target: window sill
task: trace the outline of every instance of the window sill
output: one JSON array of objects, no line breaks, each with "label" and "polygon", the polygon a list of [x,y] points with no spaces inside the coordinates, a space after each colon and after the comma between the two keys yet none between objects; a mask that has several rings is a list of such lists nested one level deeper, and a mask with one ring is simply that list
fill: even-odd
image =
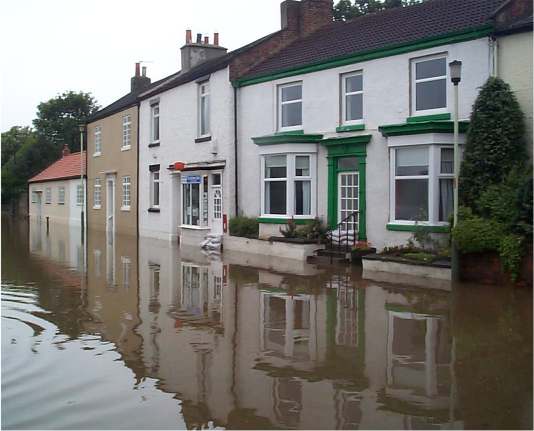
[{"label": "window sill", "polygon": [[345,125],[339,126],[335,129],[337,133],[349,132],[365,130],[365,124],[354,124],[352,125]]},{"label": "window sill", "polygon": [[301,125],[297,125],[299,126],[283,127],[285,128],[280,127],[276,132],[275,134],[300,134],[304,133],[303,130],[303,126]]},{"label": "window sill", "polygon": [[131,207],[129,206],[121,206],[121,211],[130,211],[131,209]]},{"label": "window sill", "polygon": [[[262,216],[255,219],[260,223],[271,224],[287,224],[291,219],[291,217],[276,217]],[[313,216],[305,216],[302,218],[292,218],[296,225],[303,224],[307,224],[315,220]]]},{"label": "window sill", "polygon": [[428,121],[446,121],[451,119],[451,114],[449,113],[440,113],[442,114],[424,115],[420,115],[412,116],[407,118],[407,123],[412,123]]},{"label": "window sill", "polygon": [[205,136],[199,137],[194,140],[195,143],[199,143],[211,141],[212,138],[211,135],[209,136]]},{"label": "window sill", "polygon": [[121,147],[121,151],[127,151],[131,149],[131,145],[127,145],[129,146],[125,146]]},{"label": "window sill", "polygon": [[101,209],[101,205],[94,205],[92,208],[96,210],[97,210]]},{"label": "window sill", "polygon": [[160,211],[160,209],[159,208],[151,207],[152,208],[148,208],[148,212],[155,213],[159,213]]},{"label": "window sill", "polygon": [[64,202],[58,202],[58,205],[64,205]]},{"label": "window sill", "polygon": [[160,146],[160,142],[159,141],[157,142],[153,142],[148,145],[149,148],[158,147]]},{"label": "window sill", "polygon": [[94,154],[93,152],[93,157],[98,157],[102,155],[102,153],[100,152],[95,152]]},{"label": "window sill", "polygon": [[415,223],[389,223],[385,226],[387,230],[391,231],[414,232],[419,229],[422,228],[432,233],[448,233],[450,229],[448,224],[436,225],[424,224],[420,224],[416,225]]},{"label": "window sill", "polygon": [[183,229],[200,230],[211,230],[211,227],[202,226],[188,225],[182,225],[179,227]]}]

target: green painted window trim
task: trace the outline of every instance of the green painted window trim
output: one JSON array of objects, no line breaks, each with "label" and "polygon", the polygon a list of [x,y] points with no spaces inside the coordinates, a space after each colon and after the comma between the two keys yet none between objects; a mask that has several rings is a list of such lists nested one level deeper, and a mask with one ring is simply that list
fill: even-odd
[{"label": "green painted window trim", "polygon": [[[277,218],[261,217],[257,217],[256,219],[259,223],[272,224],[287,224],[290,219],[291,221],[291,218]],[[314,217],[309,219],[293,219],[295,223],[295,224],[300,225],[308,224],[314,221]]]},{"label": "green painted window trim", "polygon": [[[454,121],[427,121],[425,122],[421,122],[387,125],[379,126],[379,130],[384,137],[429,133],[453,133],[454,127]],[[459,133],[466,133],[469,127],[469,121],[459,121]]]},{"label": "green painted window trim", "polygon": [[302,135],[304,134],[304,130],[300,130],[284,131],[275,133],[276,136],[283,136],[290,135],[288,136],[297,135]]},{"label": "green painted window trim", "polygon": [[313,134],[295,133],[291,134],[287,133],[254,137],[252,139],[255,145],[260,145],[284,144],[287,143],[315,143],[319,141],[323,138],[323,134]]},{"label": "green painted window trim", "polygon": [[416,116],[412,116],[407,118],[407,123],[413,123],[431,121],[444,121],[451,120],[451,114],[449,113],[444,113],[440,114],[426,115]]},{"label": "green painted window trim", "polygon": [[415,42],[395,44],[386,47],[341,57],[335,59],[314,63],[304,66],[300,66],[283,70],[276,72],[249,78],[239,79],[232,82],[235,87],[241,87],[270,81],[291,76],[319,71],[369,60],[391,56],[439,46],[447,44],[472,40],[488,36],[493,30],[492,25],[484,25],[482,26],[423,39]]},{"label": "green painted window trim", "polygon": [[359,124],[355,125],[337,126],[336,131],[337,133],[348,132],[365,130],[365,125],[363,124]]},{"label": "green painted window trim", "polygon": [[327,223],[330,228],[337,226],[338,186],[338,173],[347,171],[338,169],[338,159],[344,157],[354,156],[358,158],[359,185],[359,225],[358,240],[367,240],[366,233],[366,146],[370,142],[372,135],[364,135],[325,139],[320,142],[327,148],[328,170],[328,204]]},{"label": "green painted window trim", "polygon": [[386,226],[387,230],[391,231],[414,232],[419,228],[423,228],[423,227],[427,230],[432,233],[449,233],[450,228],[447,224],[447,226],[441,225],[410,225],[402,224],[388,223]]}]

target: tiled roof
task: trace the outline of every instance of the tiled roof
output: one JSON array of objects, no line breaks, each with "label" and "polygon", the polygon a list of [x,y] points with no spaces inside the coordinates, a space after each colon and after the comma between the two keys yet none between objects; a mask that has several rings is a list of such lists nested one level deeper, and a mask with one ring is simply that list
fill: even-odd
[{"label": "tiled roof", "polygon": [[245,79],[335,59],[364,52],[416,42],[427,39],[479,28],[490,23],[490,16],[504,0],[428,0],[423,3],[407,7],[400,7],[359,17],[347,22],[334,22],[304,38],[296,41],[274,56],[259,64],[246,75]]},{"label": "tiled roof", "polygon": [[[66,179],[80,177],[81,161],[80,152],[76,152],[63,157],[52,164],[38,174],[28,180],[29,183],[49,181],[62,179]],[[85,161],[84,159],[83,165],[84,175],[85,173]],[[83,154],[83,160],[85,157],[85,150]]]}]

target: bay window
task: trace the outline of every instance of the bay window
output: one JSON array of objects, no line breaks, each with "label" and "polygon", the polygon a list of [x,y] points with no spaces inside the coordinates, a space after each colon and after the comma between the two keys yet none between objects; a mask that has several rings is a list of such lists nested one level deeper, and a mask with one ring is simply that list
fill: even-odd
[{"label": "bay window", "polygon": [[453,146],[430,144],[428,145],[409,145],[390,148],[391,172],[391,194],[390,213],[391,222],[396,222],[410,224],[421,221],[425,224],[437,225],[447,223],[453,207]]},{"label": "bay window", "polygon": [[278,87],[278,110],[279,130],[291,130],[300,129],[302,126],[302,85],[301,81],[296,83],[286,84]]},{"label": "bay window", "polygon": [[309,218],[314,215],[315,187],[315,155],[309,154],[274,154],[262,156],[262,176],[263,180],[262,195],[262,215],[268,216],[301,217]]},{"label": "bay window", "polygon": [[447,106],[447,63],[445,54],[436,56],[426,57],[419,59],[414,59],[411,64],[412,88],[412,114],[433,114],[446,112]]},{"label": "bay window", "polygon": [[358,124],[363,121],[363,76],[361,72],[358,72],[342,75],[342,123],[346,125]]}]

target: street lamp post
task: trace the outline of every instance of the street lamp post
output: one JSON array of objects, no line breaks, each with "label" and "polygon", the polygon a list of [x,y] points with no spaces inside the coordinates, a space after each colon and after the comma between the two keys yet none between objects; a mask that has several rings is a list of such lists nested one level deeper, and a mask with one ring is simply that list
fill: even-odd
[{"label": "street lamp post", "polygon": [[79,125],[80,137],[80,178],[82,189],[82,197],[83,195],[81,210],[81,236],[82,244],[84,243],[85,219],[84,217],[85,213],[85,200],[86,196],[84,180],[84,159],[83,155],[84,149],[84,136],[85,126],[82,124]]},{"label": "street lamp post", "polygon": [[[454,86],[454,130],[453,141],[454,145],[453,156],[453,169],[454,173],[453,188],[453,227],[457,226],[458,218],[458,200],[459,178],[459,170],[460,166],[458,136],[459,132],[458,113],[458,85],[461,80],[461,70],[462,62],[457,60],[456,60],[449,63],[450,75],[451,80]],[[459,258],[458,251],[453,240],[451,254],[452,260],[451,265],[452,281],[459,281]]]}]

